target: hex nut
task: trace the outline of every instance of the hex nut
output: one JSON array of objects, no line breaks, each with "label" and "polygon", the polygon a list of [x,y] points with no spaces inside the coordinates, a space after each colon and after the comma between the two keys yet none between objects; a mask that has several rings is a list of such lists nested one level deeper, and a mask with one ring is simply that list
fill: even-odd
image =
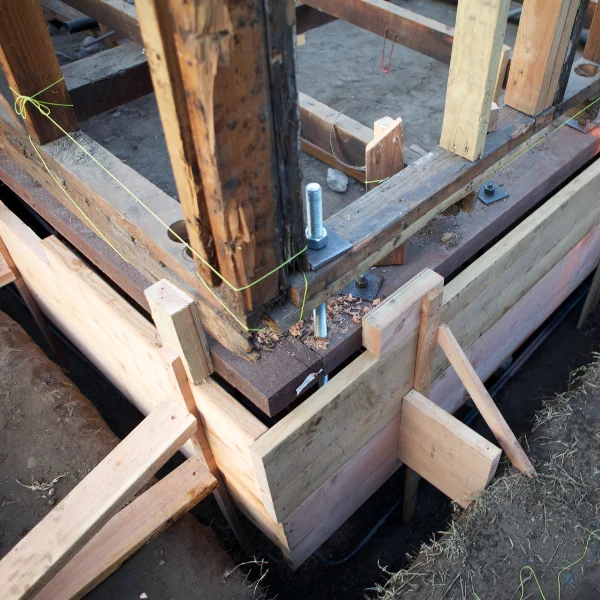
[{"label": "hex nut", "polygon": [[309,232],[306,228],[306,232],[307,244],[308,248],[315,250],[319,250],[327,246],[328,242],[328,235],[324,226],[323,229],[323,234],[320,238],[314,239],[309,237]]}]

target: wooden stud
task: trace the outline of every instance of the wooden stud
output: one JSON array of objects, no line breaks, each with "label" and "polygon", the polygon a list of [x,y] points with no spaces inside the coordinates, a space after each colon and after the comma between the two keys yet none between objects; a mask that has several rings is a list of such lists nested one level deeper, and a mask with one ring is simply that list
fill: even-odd
[{"label": "wooden stud", "polygon": [[494,476],[501,454],[501,450],[417,391],[413,390],[404,397],[402,405],[400,427],[400,439],[398,456],[400,460],[464,508],[484,489]]},{"label": "wooden stud", "polygon": [[[59,80],[63,77],[46,24],[43,13],[38,0],[6,0],[0,3],[0,62],[9,86],[18,94],[30,96],[37,94],[49,86],[53,86],[36,97],[38,100],[61,104],[72,104],[64,82]],[[47,117],[41,114],[31,103],[27,103],[25,124],[30,135],[38,143],[43,144],[54,140],[64,135]],[[73,108],[68,106],[50,106],[51,116],[66,132],[77,130],[78,126]]]},{"label": "wooden stud", "polygon": [[595,311],[600,301],[600,263],[595,271],[595,273],[580,316],[577,323],[577,328],[581,329],[589,315]]},{"label": "wooden stud", "polygon": [[168,399],[161,404],[112,451],[91,473],[0,561],[0,581],[4,582],[4,597],[8,600],[33,598],[93,536],[141,487],[148,478],[153,474],[174,454],[196,429],[196,419],[176,401]]},{"label": "wooden stud", "polygon": [[509,0],[497,0],[485,3],[462,0],[458,3],[455,31],[440,146],[472,161],[479,159],[484,149],[490,113],[500,66],[508,12],[510,4]]},{"label": "wooden stud", "polygon": [[[440,322],[440,313],[443,297],[443,289],[434,289],[422,298],[421,309],[413,388],[425,396],[429,396],[432,378],[437,337],[437,333]],[[417,495],[420,476],[408,466],[406,468],[403,509],[402,516],[404,523],[408,523],[414,515],[416,508]]]},{"label": "wooden stud", "polygon": [[185,98],[185,90],[176,55],[176,49],[171,30],[172,26],[167,3],[161,0],[149,0],[136,7],[157,102],[179,197],[185,221],[186,236],[182,230],[177,233],[187,238],[189,244],[197,255],[193,256],[197,271],[208,285],[216,285],[221,282],[202,260],[214,267],[218,266],[214,250],[210,221],[200,173],[196,160],[195,150]]},{"label": "wooden stud", "polygon": [[187,375],[192,383],[202,383],[214,370],[206,338],[195,303],[191,298],[168,280],[160,280],[145,291],[155,325],[164,344],[174,350],[182,359]]},{"label": "wooden stud", "polygon": [[569,40],[581,0],[524,0],[518,32],[510,69],[505,97],[505,104],[529,115],[538,115],[553,104],[558,87],[563,64],[567,55]]},{"label": "wooden stud", "polygon": [[[363,318],[363,346],[378,358],[382,358],[396,347],[398,341],[404,339],[408,322],[408,317],[414,314],[420,319],[422,298],[432,291],[439,290],[443,285],[443,278],[429,269],[425,269],[391,295]],[[413,309],[418,304],[418,310]],[[414,325],[418,325],[418,319]]]},{"label": "wooden stud", "polygon": [[[8,265],[4,257],[2,252],[0,252],[0,287],[4,286],[15,281],[16,277],[14,272]],[[0,244],[2,244],[1,239],[0,240]],[[0,250],[2,249],[0,245]]]},{"label": "wooden stud", "polygon": [[192,457],[155,484],[123,509],[105,524],[102,528],[62,569],[36,596],[36,600],[70,600],[84,596],[117,569],[131,556],[211,493],[217,487],[217,482],[204,467],[199,457]]},{"label": "wooden stud", "polygon": [[515,467],[529,477],[536,477],[536,471],[521,446],[480,379],[447,325],[442,324],[438,332],[438,342],[489,427]]},{"label": "wooden stud", "polygon": [[493,132],[497,130],[500,110],[496,102],[492,102],[489,120],[488,125],[487,133]]}]

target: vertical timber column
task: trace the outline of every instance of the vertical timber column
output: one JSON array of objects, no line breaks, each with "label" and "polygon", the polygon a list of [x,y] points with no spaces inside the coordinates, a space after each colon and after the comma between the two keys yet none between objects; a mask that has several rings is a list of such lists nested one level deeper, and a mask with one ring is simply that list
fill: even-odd
[{"label": "vertical timber column", "polygon": [[534,116],[540,114],[554,103],[568,50],[571,36],[581,0],[525,0],[522,12],[505,95],[505,104],[526,114]]},{"label": "vertical timber column", "polygon": [[502,53],[510,0],[489,0],[485,2],[469,0],[459,0],[457,10],[455,33],[451,59],[442,132],[440,146],[460,156],[472,161],[480,158],[484,149],[489,119]]},{"label": "vertical timber column", "polygon": [[[18,94],[31,96],[56,83],[49,89],[37,96],[37,100],[61,104],[70,104],[70,99],[64,81],[57,83],[63,76],[56,56],[39,1],[35,0],[1,0],[0,5],[0,62],[8,83]],[[30,135],[36,142],[43,144],[62,137],[63,133],[35,108],[31,103],[27,103],[25,124]],[[78,127],[73,107],[50,106],[51,116],[65,131],[75,131]]]},{"label": "vertical timber column", "polygon": [[[294,6],[292,1],[274,2],[267,12],[265,0],[250,2],[242,0],[169,0],[176,46],[193,136],[220,272],[237,289],[252,284],[278,267],[290,254],[304,246],[299,164],[299,117],[294,54]],[[285,270],[279,270],[248,289],[233,293],[225,286],[231,309],[242,315],[256,310],[280,294],[280,285],[286,286]]]},{"label": "vertical timber column", "polygon": [[[213,241],[205,198],[195,153],[195,149],[186,106],[185,93],[177,59],[167,0],[146,0],[137,5],[138,19],[145,47],[158,106],[188,235],[188,242],[194,252],[194,259],[197,270],[207,284],[212,286],[222,282],[206,264],[217,267]],[[178,231],[179,236],[184,232]]]},{"label": "vertical timber column", "polygon": [[598,63],[600,62],[600,11],[595,9],[588,37],[584,51],[583,56],[588,60]]}]

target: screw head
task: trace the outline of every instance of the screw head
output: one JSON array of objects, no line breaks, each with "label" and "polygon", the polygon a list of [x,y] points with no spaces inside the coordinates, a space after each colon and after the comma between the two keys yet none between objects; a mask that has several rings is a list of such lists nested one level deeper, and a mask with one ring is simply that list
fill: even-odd
[{"label": "screw head", "polygon": [[495,191],[495,187],[494,183],[490,182],[489,182],[485,184],[484,188],[484,192],[487,194],[492,195]]},{"label": "screw head", "polygon": [[368,281],[365,273],[362,273],[357,277],[355,281],[355,285],[360,289],[364,289],[368,287]]}]

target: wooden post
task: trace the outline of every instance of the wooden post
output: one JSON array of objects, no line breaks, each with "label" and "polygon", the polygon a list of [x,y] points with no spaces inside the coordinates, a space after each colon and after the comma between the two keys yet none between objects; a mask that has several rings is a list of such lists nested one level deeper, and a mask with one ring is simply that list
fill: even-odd
[{"label": "wooden post", "polygon": [[[190,127],[185,98],[185,91],[178,64],[167,2],[159,0],[149,0],[140,4],[136,8],[154,88],[178,193],[185,221],[188,243],[194,251],[213,267],[217,265],[207,207],[200,174],[196,160],[195,149]],[[198,272],[209,285],[219,285],[221,281],[201,259],[194,255],[194,259]],[[183,235],[183,231],[178,231],[178,235]]]},{"label": "wooden post", "polygon": [[440,146],[470,160],[476,160],[481,157],[485,143],[491,107],[496,87],[500,65],[509,6],[509,0],[495,0],[491,2],[469,2],[465,0],[458,1],[455,35],[452,51],[444,117]]},{"label": "wooden post", "polygon": [[[270,4],[265,2],[245,3],[233,0],[202,2],[198,0],[152,0],[154,11],[140,11],[140,23],[149,47],[155,31],[160,31],[164,49],[178,65],[189,123],[185,127],[193,138],[194,156],[202,181],[206,206],[220,273],[237,289],[253,284],[304,247],[304,230],[300,192],[298,95],[295,74],[295,55],[294,6],[292,0]],[[224,286],[230,307],[236,313],[246,315],[279,295],[281,286],[288,284],[284,268],[246,290],[234,292]],[[174,100],[181,106],[182,100],[180,96]]]},{"label": "wooden post", "polygon": [[595,311],[600,301],[600,263],[595,271],[595,272],[590,289],[586,297],[582,311],[577,323],[577,328],[581,329],[590,313]]},{"label": "wooden post", "polygon": [[[366,177],[366,182],[367,191],[375,188],[384,180],[394,175],[404,168],[403,122],[401,118],[393,119],[389,117],[385,117],[374,122],[374,139],[367,144],[365,151]],[[406,244],[404,243],[393,251],[383,259],[376,266],[401,265],[406,263]]]},{"label": "wooden post", "polygon": [[[0,62],[9,85],[18,95],[34,96],[49,86],[53,86],[37,96],[37,100],[61,104],[71,104],[64,81],[58,81],[63,77],[44,18],[41,6],[37,0],[3,0],[0,4]],[[43,115],[31,103],[27,103],[25,124],[30,135],[37,142],[42,144],[61,138],[64,134]],[[78,127],[73,107],[50,106],[51,116],[65,131],[75,131]]]},{"label": "wooden post", "polygon": [[553,104],[558,89],[564,62],[569,48],[569,42],[581,0],[525,0],[523,7],[505,95],[505,104],[529,115],[538,115]]},{"label": "wooden post", "polygon": [[[437,339],[437,334],[440,322],[440,313],[443,297],[443,289],[433,289],[422,300],[413,388],[428,398],[431,385],[434,358]],[[415,512],[419,480],[420,476],[408,466],[406,468],[404,497],[402,518],[404,523],[408,523],[413,517]]]}]

